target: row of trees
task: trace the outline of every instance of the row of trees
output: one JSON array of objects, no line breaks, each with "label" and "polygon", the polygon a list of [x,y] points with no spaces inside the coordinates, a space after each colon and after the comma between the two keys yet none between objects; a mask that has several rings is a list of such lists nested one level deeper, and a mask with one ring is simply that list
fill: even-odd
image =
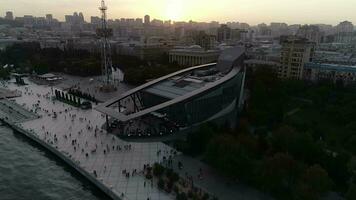
[{"label": "row of trees", "polygon": [[[101,75],[101,60],[100,55],[83,50],[78,50],[68,49],[62,50],[58,48],[51,48],[41,49],[40,44],[36,42],[24,42],[26,43],[15,44],[6,48],[4,51],[0,52],[0,64],[14,64],[17,72],[24,73],[30,73],[34,71],[38,74],[42,74],[50,72],[64,72],[72,75],[85,76]],[[125,82],[135,85],[145,83],[147,80],[157,78],[181,69],[177,64],[172,64],[168,62],[168,55],[162,55],[162,57],[153,61],[141,60],[133,56],[126,56],[118,55],[113,52],[112,58],[113,62],[113,66],[118,67],[125,73]]]},{"label": "row of trees", "polygon": [[182,69],[180,66],[174,63],[169,63],[167,54],[163,54],[160,58],[153,61],[152,60],[148,61],[141,60],[136,58],[132,56],[119,56],[117,55],[113,57],[113,63],[121,69],[122,69],[125,74],[125,81],[131,84],[136,85],[142,84],[151,79],[154,79]]},{"label": "row of trees", "polygon": [[74,106],[79,107],[81,106],[81,99],[73,95],[56,90],[55,91],[55,96],[57,100],[58,98],[58,100],[66,102]]},{"label": "row of trees", "polygon": [[12,46],[7,47],[4,51],[0,52],[0,64],[14,64],[16,71],[22,73],[30,73],[34,71],[39,74],[47,73],[51,71],[58,72],[63,72],[74,75],[83,76],[87,76],[100,75],[101,71],[100,55],[95,55],[83,50],[62,50],[58,48],[53,48],[41,49],[40,44],[36,42],[24,42],[26,43],[15,44]]},{"label": "row of trees", "polygon": [[97,103],[98,103],[98,100],[95,98],[96,97],[91,95],[76,89],[69,89],[68,94],[70,94],[78,97],[81,98]]}]

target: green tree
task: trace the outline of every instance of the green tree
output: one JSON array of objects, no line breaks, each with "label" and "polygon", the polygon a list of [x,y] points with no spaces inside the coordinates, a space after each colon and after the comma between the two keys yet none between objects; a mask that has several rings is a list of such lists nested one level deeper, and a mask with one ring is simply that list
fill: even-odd
[{"label": "green tree", "polygon": [[282,126],[273,132],[271,139],[271,146],[275,152],[285,152],[290,153],[294,157],[308,163],[314,163],[317,161],[316,158],[320,157],[322,153],[321,147],[319,143],[315,142],[312,136],[309,132],[298,132],[293,128],[289,126]]},{"label": "green tree", "polygon": [[260,176],[260,180],[262,184],[262,187],[268,191],[272,192],[274,194],[278,197],[285,198],[291,198],[297,180],[303,168],[302,164],[293,159],[290,155],[283,153],[277,153],[271,157],[267,157],[263,162]]},{"label": "green tree", "polygon": [[247,147],[247,139],[244,140],[245,144],[238,143],[240,142],[232,136],[227,134],[214,137],[208,145],[206,150],[205,159],[213,166],[223,173],[233,178],[238,178],[248,182],[254,181],[255,175],[255,163],[254,156],[256,153],[257,144]]},{"label": "green tree", "polygon": [[299,195],[301,200],[302,199],[309,200],[314,200],[319,199],[330,190],[332,186],[332,182],[328,175],[328,174],[323,168],[318,165],[313,165],[304,171],[300,178],[298,186],[297,185],[298,190],[297,195]]},{"label": "green tree", "polygon": [[355,184],[351,184],[346,194],[346,199],[349,200],[355,200],[356,198],[356,186]]},{"label": "green tree", "polygon": [[159,163],[155,163],[153,167],[153,174],[156,176],[161,177],[163,174],[165,170],[165,168],[161,165]]}]

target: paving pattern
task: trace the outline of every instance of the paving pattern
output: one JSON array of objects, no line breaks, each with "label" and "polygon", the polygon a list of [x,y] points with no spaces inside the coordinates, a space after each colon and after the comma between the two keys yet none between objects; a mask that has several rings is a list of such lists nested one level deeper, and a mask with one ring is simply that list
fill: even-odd
[{"label": "paving pattern", "polygon": [[[158,189],[157,187],[156,180],[150,181],[146,180],[142,174],[143,166],[149,164],[151,165],[156,162],[162,162],[164,157],[172,156],[175,168],[183,177],[187,174],[192,175],[197,186],[210,193],[216,196],[221,200],[237,199],[260,200],[270,199],[256,190],[240,185],[225,185],[228,181],[218,175],[210,168],[198,160],[181,155],[180,153],[174,154],[175,150],[161,142],[140,143],[138,142],[126,142],[110,134],[100,128],[105,121],[104,116],[93,109],[89,110],[82,110],[57,101],[52,100],[54,88],[29,83],[29,86],[17,86],[11,83],[4,85],[12,90],[17,90],[22,93],[21,97],[15,99],[16,103],[33,112],[42,117],[40,118],[31,120],[18,121],[18,125],[25,129],[30,131],[44,141],[56,148],[69,158],[75,162],[108,188],[110,189],[124,200],[162,200],[175,199],[174,196]],[[204,178],[199,180],[196,176],[200,168],[203,168]],[[177,169],[176,165],[179,159],[185,167],[181,170]]]},{"label": "paving pattern", "polygon": [[[41,118],[21,123],[21,125],[24,129],[31,130],[41,139],[54,146],[86,170],[94,175],[95,170],[98,179],[124,199],[137,200],[158,199],[173,199],[172,196],[162,191],[158,190],[155,183],[148,182],[141,173],[145,164],[152,164],[156,162],[161,162],[164,156],[168,157],[174,151],[170,147],[161,143],[127,143],[112,135],[108,134],[100,128],[106,119],[100,113],[93,110],[81,110],[51,99],[52,93],[51,88],[45,86],[31,85],[24,87],[18,87],[14,85],[9,85],[10,89],[17,89],[21,91],[23,96],[20,98],[16,98],[16,102],[29,110],[36,111]],[[123,170],[131,174],[129,178],[123,174]],[[57,112],[55,118],[53,112]],[[164,152],[158,155],[158,151]],[[133,174],[134,169],[138,172]]]}]

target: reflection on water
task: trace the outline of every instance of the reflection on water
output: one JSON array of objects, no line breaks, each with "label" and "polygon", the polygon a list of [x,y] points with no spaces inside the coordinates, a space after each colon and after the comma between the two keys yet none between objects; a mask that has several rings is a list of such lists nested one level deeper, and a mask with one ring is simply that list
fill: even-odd
[{"label": "reflection on water", "polygon": [[3,200],[86,200],[106,200],[110,199],[100,191],[83,177],[78,174],[53,155],[46,152],[43,148],[39,147],[33,142],[18,133],[14,133],[10,128],[0,125],[0,199]]}]

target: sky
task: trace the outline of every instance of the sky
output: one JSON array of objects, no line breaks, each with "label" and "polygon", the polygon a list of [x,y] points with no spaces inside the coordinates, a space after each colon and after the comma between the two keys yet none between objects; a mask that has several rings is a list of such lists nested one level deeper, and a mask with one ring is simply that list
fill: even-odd
[{"label": "sky", "polygon": [[[335,25],[342,21],[347,20],[356,24],[356,0],[105,0],[108,7],[108,18],[142,18],[146,14],[150,15],[152,19],[156,18],[165,20],[170,19],[174,21],[218,21],[222,23],[232,21],[246,22],[252,25],[261,23],[280,22],[285,22],[289,24],[304,24],[323,23]],[[56,18],[63,20],[65,14],[73,14],[74,11],[83,12],[85,18],[89,21],[90,16],[98,16],[99,12],[98,8],[100,4],[101,0],[0,0],[0,15],[5,15],[5,11],[13,11],[15,16],[31,15],[40,16],[50,13]]]}]

